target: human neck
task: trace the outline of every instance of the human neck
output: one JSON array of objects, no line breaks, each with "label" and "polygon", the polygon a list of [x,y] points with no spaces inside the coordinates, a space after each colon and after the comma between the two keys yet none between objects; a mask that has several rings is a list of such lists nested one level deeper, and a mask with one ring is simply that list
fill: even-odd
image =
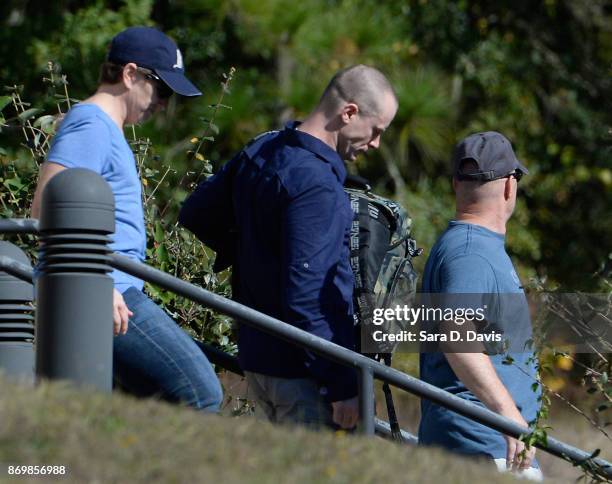
[{"label": "human neck", "polygon": [[337,150],[338,135],[337,131],[331,129],[329,120],[324,115],[324,114],[318,111],[313,111],[296,129],[319,139],[329,146],[334,150]]},{"label": "human neck", "polygon": [[113,85],[101,85],[98,89],[95,94],[83,101],[84,104],[95,104],[111,118],[119,128],[122,131],[127,117],[127,109],[121,95]]},{"label": "human neck", "polygon": [[499,212],[485,212],[473,207],[468,207],[466,208],[457,208],[455,218],[455,220],[481,226],[499,234],[505,235],[507,218]]}]

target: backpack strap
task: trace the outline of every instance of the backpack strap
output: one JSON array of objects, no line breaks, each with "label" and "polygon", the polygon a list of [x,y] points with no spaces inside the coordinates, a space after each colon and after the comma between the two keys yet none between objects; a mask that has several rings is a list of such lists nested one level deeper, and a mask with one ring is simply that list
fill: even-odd
[{"label": "backpack strap", "polygon": [[[399,443],[404,443],[404,439],[401,432],[394,405],[391,389],[388,383],[384,381],[382,388],[384,393],[391,432],[393,440],[397,441]],[[391,353],[380,354],[378,358],[383,360],[386,366],[391,366]]]},{"label": "backpack strap", "polygon": [[347,188],[351,188],[365,191],[366,192],[371,192],[371,187],[368,180],[360,176],[351,174],[347,174],[344,185]]},{"label": "backpack strap", "polygon": [[260,148],[263,143],[269,140],[269,136],[272,135],[275,137],[279,135],[281,131],[279,130],[272,130],[260,134],[251,139],[243,149],[242,152],[246,154],[249,158],[253,158]]}]

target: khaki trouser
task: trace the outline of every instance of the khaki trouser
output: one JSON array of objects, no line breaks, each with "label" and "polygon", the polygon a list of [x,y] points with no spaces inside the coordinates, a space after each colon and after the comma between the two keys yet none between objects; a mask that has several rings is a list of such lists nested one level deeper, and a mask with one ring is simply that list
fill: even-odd
[{"label": "khaki trouser", "polygon": [[319,391],[319,387],[314,380],[302,378],[295,379],[275,377],[246,371],[245,373],[248,385],[247,397],[256,401],[256,415],[267,418],[271,422],[282,424],[299,424],[317,428],[325,427],[338,428],[333,424],[331,404],[325,401]]}]

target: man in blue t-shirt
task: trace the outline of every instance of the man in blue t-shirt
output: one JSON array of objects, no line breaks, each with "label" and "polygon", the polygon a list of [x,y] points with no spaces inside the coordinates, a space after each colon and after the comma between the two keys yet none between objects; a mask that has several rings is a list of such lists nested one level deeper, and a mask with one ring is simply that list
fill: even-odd
[{"label": "man in blue t-shirt", "polygon": [[[134,156],[123,134],[123,126],[143,122],[166,104],[169,97],[174,93],[190,97],[202,95],[185,76],[181,52],[170,38],[158,30],[148,27],[130,27],[114,37],[100,75],[100,84],[95,94],[72,108],[63,120],[41,169],[32,207],[32,217],[39,218],[42,190],[53,176],[64,169],[76,167],[87,168],[101,175],[111,187],[115,200],[115,229],[111,246],[114,251],[139,261],[145,260],[146,238],[139,175]],[[139,395],[159,395],[171,401],[179,401],[201,410],[217,412],[222,400],[222,391],[214,370],[195,342],[160,308],[143,293],[143,281],[115,269],[111,274],[114,281],[113,309],[115,338],[113,348],[114,374],[124,389]]]},{"label": "man in blue t-shirt", "polygon": [[[474,311],[479,305],[486,309],[486,323],[508,337],[509,353],[486,354],[460,345],[443,347],[442,352],[421,352],[420,373],[423,380],[498,413],[525,427],[535,418],[539,405],[540,390],[531,388],[537,378],[533,354],[525,346],[531,331],[527,304],[520,281],[505,248],[506,224],[515,207],[518,180],[528,171],[517,159],[508,140],[497,131],[472,134],[457,145],[453,158],[453,185],[456,195],[456,216],[431,250],[424,273],[422,292],[431,294],[444,293],[436,297],[456,311],[459,301]],[[535,458],[535,448],[526,449],[524,458],[520,455],[526,446],[520,441],[500,433],[427,400],[423,400],[419,437],[420,444],[438,445],[456,452],[493,459],[500,470],[510,469],[532,479],[541,480],[542,476]]]}]

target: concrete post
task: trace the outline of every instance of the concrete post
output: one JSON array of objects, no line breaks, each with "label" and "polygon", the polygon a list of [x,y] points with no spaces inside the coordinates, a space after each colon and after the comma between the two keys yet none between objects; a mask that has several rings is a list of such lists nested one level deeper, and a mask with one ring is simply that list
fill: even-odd
[{"label": "concrete post", "polygon": [[39,378],[64,379],[105,392],[112,391],[112,372],[113,316],[112,312],[113,282],[110,276],[108,237],[115,230],[114,198],[109,186],[101,176],[90,170],[75,168],[62,171],[51,179],[43,192],[39,225],[41,246],[40,251],[39,277],[37,281],[37,304],[36,327],[37,334],[36,373]]},{"label": "concrete post", "polygon": [[[34,384],[34,324],[33,309],[31,305],[33,297],[33,285],[0,270],[0,369],[11,378],[15,378],[28,384]],[[6,241],[0,241],[0,255],[8,257],[26,266],[31,267],[28,257],[21,249]]]}]

